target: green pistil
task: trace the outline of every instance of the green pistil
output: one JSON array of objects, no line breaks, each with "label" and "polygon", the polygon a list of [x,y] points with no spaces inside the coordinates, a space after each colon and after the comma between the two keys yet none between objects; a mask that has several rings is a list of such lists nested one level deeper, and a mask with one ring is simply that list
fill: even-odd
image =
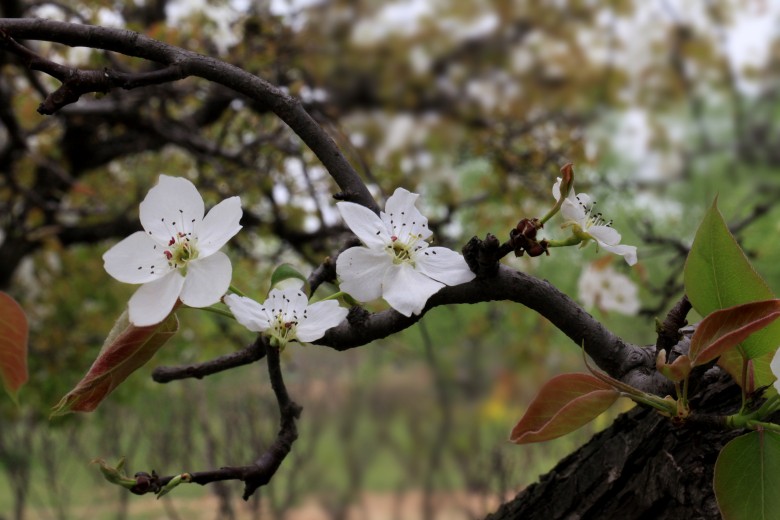
[{"label": "green pistil", "polygon": [[284,345],[288,342],[288,338],[294,338],[297,325],[296,321],[284,322],[281,312],[276,318],[273,328],[275,337],[279,340],[280,345]]},{"label": "green pistil", "polygon": [[178,268],[184,267],[188,262],[197,258],[198,258],[198,251],[189,240],[185,239],[176,243],[172,251],[171,263]]},{"label": "green pistil", "polygon": [[393,245],[393,250],[395,258],[393,263],[398,264],[406,262],[411,262],[411,253],[408,247],[402,244],[395,242]]}]

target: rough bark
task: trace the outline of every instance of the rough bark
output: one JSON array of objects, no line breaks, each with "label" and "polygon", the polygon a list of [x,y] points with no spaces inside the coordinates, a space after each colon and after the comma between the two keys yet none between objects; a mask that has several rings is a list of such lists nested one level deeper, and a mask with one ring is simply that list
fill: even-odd
[{"label": "rough bark", "polygon": [[[637,520],[684,519],[688,520],[720,518],[712,487],[714,465],[719,452],[726,443],[744,432],[715,428],[701,423],[676,426],[669,420],[650,410],[638,407],[618,417],[611,427],[596,435],[584,446],[558,463],[556,467],[489,516],[488,520],[525,519],[628,519]],[[729,378],[717,372],[709,375],[704,385],[706,389],[694,402],[698,410],[716,414],[731,413],[739,407],[739,389]]]}]

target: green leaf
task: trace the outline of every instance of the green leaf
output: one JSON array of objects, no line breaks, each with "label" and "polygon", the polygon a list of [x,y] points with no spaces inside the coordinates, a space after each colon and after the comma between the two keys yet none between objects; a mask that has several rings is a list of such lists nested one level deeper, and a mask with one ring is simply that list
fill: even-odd
[{"label": "green leaf", "polygon": [[596,417],[611,406],[619,398],[619,393],[608,384],[588,374],[577,374],[558,375],[547,382],[533,401],[522,418],[513,429],[510,435],[510,442],[521,444],[544,441],[556,438],[576,430]]},{"label": "green leaf", "polygon": [[776,378],[771,369],[770,363],[774,356],[774,352],[770,352],[759,358],[748,360],[747,381],[747,387],[742,383],[742,371],[743,357],[738,350],[728,350],[723,353],[718,361],[718,366],[727,371],[735,381],[749,393],[751,393],[757,388],[770,385],[774,382]]},{"label": "green leaf", "polygon": [[169,493],[175,488],[182,483],[190,483],[192,480],[190,473],[183,473],[175,476],[161,489],[157,495],[157,500]]},{"label": "green leaf", "polygon": [[271,278],[271,288],[283,289],[293,285],[297,288],[303,287],[307,295],[310,289],[307,278],[291,265],[289,264],[281,264],[273,271]]},{"label": "green leaf", "polygon": [[[754,269],[730,232],[718,209],[716,200],[706,214],[696,234],[692,247],[685,264],[684,279],[686,293],[695,310],[702,316],[706,316],[715,311],[746,303],[774,299],[774,294]],[[780,322],[776,322],[751,336],[741,343],[748,358],[757,358],[775,350],[780,342]]]},{"label": "green leaf", "polygon": [[117,387],[131,374],[150,360],[159,349],[177,332],[179,324],[176,315],[172,313],[168,318],[159,324],[145,327],[138,327],[128,323],[126,311],[116,322],[97,358],[85,376],[52,410],[51,417],[73,412],[91,412]]},{"label": "green leaf", "polygon": [[712,312],[700,322],[691,340],[689,355],[693,360],[693,366],[705,364],[721,355],[727,350],[733,348],[758,331],[766,327],[780,317],[780,300],[774,299],[761,302],[755,302],[739,305],[725,309]]},{"label": "green leaf", "polygon": [[105,479],[114,484],[131,490],[136,484],[136,479],[128,476],[122,471],[125,463],[125,458],[122,456],[115,467],[108,466],[103,459],[99,458],[92,460],[91,463],[98,464]]},{"label": "green leaf", "polygon": [[772,520],[777,518],[780,513],[780,441],[780,434],[764,430],[749,433],[730,441],[721,451],[715,464],[714,481],[714,489],[719,508],[724,520]]},{"label": "green leaf", "polygon": [[28,343],[28,324],[26,316],[20,305],[6,293],[0,291],[0,379],[5,390],[14,402],[18,404],[18,391],[28,379],[27,359]]}]

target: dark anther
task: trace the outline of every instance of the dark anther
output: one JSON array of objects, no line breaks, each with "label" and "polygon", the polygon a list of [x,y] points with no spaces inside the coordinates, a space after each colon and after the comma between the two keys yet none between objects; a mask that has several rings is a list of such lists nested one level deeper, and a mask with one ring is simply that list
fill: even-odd
[{"label": "dark anther", "polygon": [[517,227],[510,231],[510,238],[509,242],[513,249],[516,257],[518,257],[526,253],[530,256],[535,257],[544,254],[549,254],[546,240],[536,241],[537,232],[544,225],[536,218],[530,219],[524,218],[518,222]]},{"label": "dark anther", "polygon": [[159,480],[159,476],[153,470],[151,475],[145,472],[139,472],[135,474],[136,484],[130,490],[133,494],[142,495],[151,492],[156,494],[160,491],[161,487]]}]

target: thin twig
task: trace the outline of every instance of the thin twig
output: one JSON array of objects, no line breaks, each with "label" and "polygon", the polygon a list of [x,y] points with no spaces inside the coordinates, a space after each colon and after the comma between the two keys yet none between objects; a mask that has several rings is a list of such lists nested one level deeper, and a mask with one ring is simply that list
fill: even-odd
[{"label": "thin twig", "polygon": [[194,378],[198,379],[227,370],[252,363],[265,357],[269,348],[267,338],[263,336],[259,336],[254,342],[241,350],[205,362],[180,366],[162,366],[154,369],[152,377],[155,382],[164,383],[189,378]]}]

